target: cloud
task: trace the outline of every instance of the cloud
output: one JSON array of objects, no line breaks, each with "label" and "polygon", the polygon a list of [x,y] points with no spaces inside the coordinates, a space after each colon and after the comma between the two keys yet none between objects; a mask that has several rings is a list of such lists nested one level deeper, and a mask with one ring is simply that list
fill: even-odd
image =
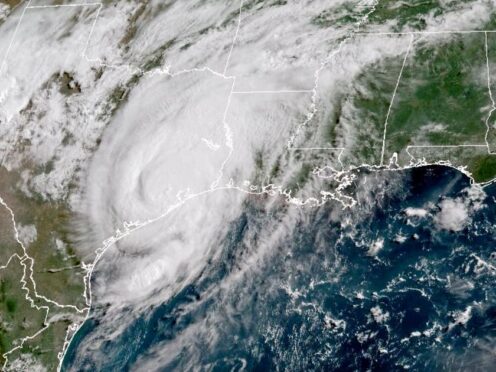
[{"label": "cloud", "polygon": [[442,200],[439,205],[440,209],[433,219],[437,227],[441,229],[457,232],[462,230],[471,222],[473,214],[483,208],[486,195],[482,188],[478,185],[472,185],[461,191],[462,196],[455,198],[447,198]]},{"label": "cloud", "polygon": [[368,255],[371,256],[375,256],[383,249],[384,245],[384,239],[382,238],[380,238],[378,239],[372,243],[367,252]]},{"label": "cloud", "polygon": [[379,324],[384,323],[388,321],[390,317],[390,313],[386,311],[385,313],[379,306],[375,306],[370,309],[370,311],[374,320]]},{"label": "cloud", "polygon": [[441,211],[435,216],[434,220],[436,224],[439,228],[454,231],[459,231],[463,230],[468,223],[469,219],[468,210],[466,206],[463,202],[459,200],[449,199],[444,199],[440,204]]},{"label": "cloud", "polygon": [[419,217],[421,218],[427,216],[428,212],[426,209],[409,207],[405,209],[405,214],[409,217]]},{"label": "cloud", "polygon": [[25,225],[17,224],[17,229],[19,234],[19,238],[24,245],[27,246],[33,242],[37,239],[37,231],[35,225]]},{"label": "cloud", "polygon": [[[304,120],[310,106],[310,93],[268,95],[229,95],[234,80],[206,71],[194,71],[173,77],[159,73],[141,76],[112,118],[105,108],[117,89],[123,89],[140,66],[169,41],[175,41],[163,54],[165,64],[170,64],[173,71],[207,66],[222,72],[236,31],[238,2],[214,2],[198,6],[198,2],[176,2],[169,7],[156,0],[137,27],[135,37],[125,52],[118,46],[128,27],[127,21],[134,5],[125,1],[103,7],[89,43],[88,61],[81,56],[96,15],[95,6],[28,10],[7,60],[6,68],[0,72],[0,121],[9,123],[0,127],[0,148],[11,169],[20,165],[24,157],[41,164],[54,160],[53,172],[32,177],[27,185],[44,196],[60,200],[66,196],[66,188],[80,165],[85,170],[79,174],[84,194],[71,204],[85,217],[78,240],[88,242],[86,253],[90,254],[125,221],[146,221],[163,216],[109,248],[97,266],[93,279],[95,304],[112,303],[106,321],[96,337],[112,339],[129,321],[122,309],[129,304],[135,306],[133,315],[155,303],[163,301],[196,277],[220,250],[230,224],[245,210],[246,195],[236,190],[208,191],[218,178],[224,183],[231,179],[241,182],[252,177],[256,170],[255,155],[262,152],[262,160],[270,166],[280,156],[282,178],[291,178],[293,170],[301,167],[304,157],[290,160],[284,148],[290,133]],[[311,18],[330,6],[328,1],[302,1],[282,7],[252,8],[244,18],[227,73],[237,75],[235,89],[312,89],[315,83],[315,71],[350,29],[319,28],[311,24]],[[366,67],[404,51],[408,37],[361,36],[350,40],[320,74],[317,104],[323,119],[329,116],[330,104]],[[445,199],[435,220],[439,228],[459,231],[468,223],[470,213],[480,207],[481,195],[473,190],[466,192],[469,200]],[[296,211],[292,214],[255,243],[245,242],[251,250],[240,265],[239,272],[256,266],[260,257],[294,226]],[[381,193],[399,186],[385,182],[398,174],[362,178],[357,199],[371,209],[378,207],[377,188],[368,185],[384,184]],[[62,71],[70,71],[81,86],[81,96],[65,97],[53,79]],[[353,146],[355,117],[351,107],[345,107],[344,133],[341,142],[348,147]],[[17,20],[11,17],[0,25],[0,52],[7,48]],[[371,255],[377,254],[385,243],[382,239],[365,243]],[[426,216],[425,209],[411,209],[406,215]],[[21,154],[16,141],[28,142],[30,147]],[[34,239],[33,230],[25,230],[25,242]],[[103,139],[97,153],[92,153],[104,130]],[[25,114],[31,100],[33,121]],[[73,144],[61,146],[68,133]]]}]

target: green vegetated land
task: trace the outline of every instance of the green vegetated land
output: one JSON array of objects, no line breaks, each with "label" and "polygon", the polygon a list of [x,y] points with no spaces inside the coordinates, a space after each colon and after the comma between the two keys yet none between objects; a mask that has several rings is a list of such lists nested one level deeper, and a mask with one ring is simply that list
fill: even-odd
[{"label": "green vegetated land", "polygon": [[490,103],[488,92],[484,37],[483,32],[473,34],[451,34],[446,41],[432,42],[433,37],[429,35],[415,44],[415,51],[405,66],[392,107],[388,123],[386,142],[386,159],[395,152],[400,153],[408,145],[440,145],[483,144],[486,130],[485,121],[489,111],[485,109]]},{"label": "green vegetated land", "polygon": [[[484,32],[472,33],[454,33],[438,35],[417,35],[405,64],[388,119],[385,145],[384,164],[388,164],[393,154],[397,153],[399,166],[409,165],[411,158],[406,150],[417,160],[424,159],[428,162],[449,161],[456,166],[466,166],[477,182],[486,182],[496,177],[496,156],[488,153],[485,140],[487,128],[486,120],[492,107],[488,87]],[[353,91],[346,101],[352,105],[342,112],[337,125],[353,126],[355,133],[355,142],[352,148],[346,149],[346,165],[369,164],[379,164],[382,140],[387,113],[405,54],[401,54],[396,57],[387,59],[366,68],[353,85]],[[488,33],[488,45],[491,70],[496,71],[493,64],[496,59],[496,37]],[[496,138],[493,115],[488,136],[490,150],[496,148]],[[477,145],[473,147],[447,148],[442,146]],[[415,146],[441,146],[433,148],[424,148]],[[410,40],[404,37],[406,45]]]},{"label": "green vegetated land", "polygon": [[[362,25],[362,28],[366,29],[368,25],[389,25],[392,31],[402,31],[406,28],[416,30],[423,30],[427,26],[426,17],[435,18],[442,15],[446,11],[452,11],[457,2],[441,2],[437,0],[409,0],[405,1],[387,0],[379,0],[374,11],[370,13],[366,24]],[[337,27],[351,24],[355,24],[361,20],[366,14],[372,10],[372,5],[363,5],[357,1],[350,1],[323,11],[312,19],[312,23],[320,27]]]},{"label": "green vegetated land", "polygon": [[59,361],[58,360],[57,355],[62,351],[68,326],[72,323],[69,317],[62,317],[55,321],[51,321],[49,327],[34,339],[28,340],[24,343],[23,347],[16,350],[11,354],[9,356],[9,361],[22,360],[31,360],[45,367],[47,371],[53,371],[57,370]]},{"label": "green vegetated land", "polygon": [[[37,195],[27,196],[18,189],[20,178],[18,173],[7,171],[1,167],[0,172],[0,182],[1,196],[15,213],[16,224],[29,255],[34,261],[32,273],[38,294],[63,305],[74,305],[81,309],[85,308],[83,270],[69,237],[68,227],[71,216],[67,206],[63,203],[46,201]],[[45,323],[46,310],[34,308],[26,298],[27,291],[22,289],[21,279],[25,269],[18,258],[13,258],[7,268],[0,270],[0,348],[2,364],[5,360],[3,354],[20,345],[19,341],[23,338],[45,329],[34,338],[24,343],[23,347],[8,355],[9,363],[18,360],[30,361],[42,365],[49,370],[55,370],[58,364],[57,353],[61,351],[65,340],[66,331],[69,325],[82,318],[83,314],[71,308],[61,308],[35,296],[32,282],[26,278],[30,296],[36,306],[48,306],[49,313]],[[0,265],[5,265],[9,257],[16,252],[21,258],[24,254],[20,245],[15,239],[14,231],[10,215],[4,207],[0,206],[0,245],[2,249]],[[23,233],[22,230],[36,232],[29,234]],[[28,260],[22,261],[29,264]]]},{"label": "green vegetated land", "polygon": [[410,0],[406,1],[386,0],[378,1],[375,11],[370,15],[370,23],[385,23],[389,21],[394,21],[395,23],[393,31],[401,31],[405,25],[417,30],[422,30],[426,27],[425,17],[430,16],[435,17],[444,13],[439,0]]},{"label": "green vegetated land", "polygon": [[[340,111],[340,118],[336,122],[338,126],[353,128],[351,134],[354,138],[351,147],[346,148],[343,158],[345,164],[352,165],[364,164],[375,165],[380,164],[384,127],[393,92],[404,60],[400,58],[386,58],[370,68],[366,68],[351,87],[351,91],[348,97],[341,103],[343,107]],[[384,42],[388,42],[388,37],[384,37]],[[347,131],[343,131],[343,135],[347,136]],[[407,45],[405,45],[404,54],[407,50]]]},{"label": "green vegetated land", "polygon": [[[491,82],[491,89],[493,96],[492,98],[496,100],[496,59],[496,32],[494,33],[487,33],[488,51],[489,67]],[[493,112],[489,121],[488,122],[489,126],[488,137],[487,137],[489,145],[490,150],[492,153],[496,153],[496,112]],[[488,24],[488,29],[496,30],[496,20],[489,25]]]},{"label": "green vegetated land", "polygon": [[46,313],[43,309],[39,310],[31,306],[30,302],[26,298],[26,291],[22,290],[20,282],[23,275],[23,268],[18,258],[13,258],[5,269],[0,271],[0,320],[0,364],[5,362],[4,354],[20,344],[20,339],[34,334],[45,326],[44,323]]},{"label": "green vegetated land", "polygon": [[[440,36],[426,36],[414,44],[414,52],[405,67],[392,107],[387,129],[385,159],[389,159],[395,151],[399,155],[400,164],[406,164],[410,160],[404,152],[408,145],[421,146],[484,145],[487,128],[485,122],[489,114],[491,103],[487,82],[487,74],[485,50],[485,33],[473,33],[471,34],[452,34]],[[483,148],[464,147],[459,149],[448,159],[442,158],[442,152],[437,160],[449,160],[456,166],[466,165],[477,181],[483,182],[496,177],[496,168],[486,169],[494,162],[489,159],[493,157]]]},{"label": "green vegetated land", "polygon": [[0,3],[0,4],[4,4],[10,7],[11,8],[13,8],[19,5],[21,1],[22,0],[1,0]]}]

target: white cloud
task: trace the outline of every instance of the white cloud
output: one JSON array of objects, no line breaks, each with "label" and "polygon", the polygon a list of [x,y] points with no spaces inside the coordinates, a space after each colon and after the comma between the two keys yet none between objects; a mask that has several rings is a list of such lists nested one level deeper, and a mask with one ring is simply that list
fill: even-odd
[{"label": "white cloud", "polygon": [[368,255],[371,256],[375,256],[383,249],[384,245],[384,239],[382,238],[380,238],[378,239],[372,243],[367,252]]},{"label": "white cloud", "polygon": [[[0,72],[0,120],[8,124],[0,127],[0,148],[9,168],[16,168],[27,158],[39,164],[54,160],[53,171],[46,174],[23,174],[25,188],[55,199],[63,199],[69,182],[81,166],[84,191],[79,204],[73,203],[85,217],[84,224],[89,227],[78,239],[99,243],[112,234],[123,221],[136,220],[146,221],[162,214],[189,194],[206,191],[223,171],[222,181],[251,179],[254,171],[254,154],[263,149],[267,154],[264,158],[269,164],[282,154],[289,134],[304,119],[309,107],[309,94],[233,96],[226,111],[232,80],[207,72],[193,72],[174,77],[159,74],[143,77],[111,120],[104,109],[113,90],[126,84],[134,71],[166,42],[177,39],[165,54],[166,63],[170,63],[173,71],[206,66],[222,72],[237,25],[236,15],[226,27],[220,27],[219,20],[237,12],[238,2],[204,4],[200,7],[194,2],[176,2],[166,11],[157,12],[159,2],[155,0],[126,52],[119,48],[133,4],[124,1],[103,7],[89,44],[89,61],[81,57],[96,14],[96,7],[35,9],[28,10],[7,60],[6,68]],[[218,251],[230,223],[241,213],[245,196],[236,190],[207,193],[182,205],[163,218],[137,231],[109,249],[95,271],[94,288],[97,300],[114,304],[107,317],[113,317],[129,302],[146,308],[152,301],[162,301],[199,273],[209,258]],[[315,70],[349,29],[317,28],[309,20],[329,5],[329,1],[299,1],[285,7],[272,7],[244,17],[228,73],[238,75],[235,89],[308,89],[313,87]],[[392,38],[370,36],[351,39],[320,74],[317,103],[321,112],[326,113],[336,94],[367,66],[388,57],[395,57],[404,52],[409,36]],[[458,231],[469,221],[469,212],[481,206],[481,193],[469,189],[467,201],[445,199],[435,220],[438,227]],[[274,242],[289,231],[294,224],[293,214],[257,242],[257,251],[244,258],[244,267],[255,267],[260,256],[274,246]],[[50,79],[65,70],[71,71],[82,88],[81,96],[65,97]],[[0,52],[7,48],[17,19],[11,17],[0,25]],[[376,206],[376,188],[364,186],[360,201],[371,208]],[[20,226],[21,239],[27,243],[37,238],[34,226]],[[362,243],[372,257],[384,247],[384,239]],[[348,147],[353,144],[354,129],[348,124],[342,142]],[[371,310],[375,321],[384,322],[389,315],[377,307]],[[409,216],[426,217],[427,209],[409,208],[404,212]],[[31,100],[33,121],[22,113]],[[93,154],[95,144],[105,128],[105,134],[99,150]],[[73,144],[62,146],[66,132],[71,133]],[[30,147],[20,154],[18,141],[30,143]],[[114,326],[123,328],[126,323],[116,316]],[[101,336],[111,339],[119,330]],[[103,68],[98,61],[117,66]],[[193,44],[181,51],[187,41]]]},{"label": "white cloud", "polygon": [[478,185],[472,185],[461,191],[461,196],[454,198],[447,198],[442,200],[439,205],[440,211],[434,216],[434,221],[438,228],[453,231],[461,231],[471,222],[473,214],[485,207],[484,200],[486,195],[482,188]]},{"label": "white cloud", "polygon": [[390,317],[390,313],[386,311],[386,312],[383,311],[380,306],[375,306],[370,309],[370,311],[374,320],[378,323],[380,324],[384,323],[388,321]]},{"label": "white cloud", "polygon": [[17,224],[17,229],[19,234],[19,238],[24,245],[27,246],[33,242],[37,239],[37,230],[35,226],[36,225],[25,225]]},{"label": "white cloud", "polygon": [[461,200],[451,199],[444,199],[440,204],[441,209],[434,219],[437,226],[442,229],[454,231],[462,231],[469,222],[469,218],[467,206]]},{"label": "white cloud", "polygon": [[3,22],[7,17],[10,12],[10,7],[6,4],[0,3],[0,22]]},{"label": "white cloud", "polygon": [[463,311],[455,311],[450,314],[453,318],[453,322],[450,322],[448,327],[451,329],[457,325],[464,325],[471,319],[472,315],[472,306],[467,306],[467,308]]},{"label": "white cloud", "polygon": [[409,207],[405,209],[405,214],[409,217],[418,217],[422,218],[427,216],[428,215],[428,211],[426,209]]}]

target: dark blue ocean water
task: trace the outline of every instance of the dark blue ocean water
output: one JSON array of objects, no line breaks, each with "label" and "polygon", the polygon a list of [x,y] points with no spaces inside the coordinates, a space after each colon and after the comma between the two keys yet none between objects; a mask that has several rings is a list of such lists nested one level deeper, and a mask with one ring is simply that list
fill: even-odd
[{"label": "dark blue ocean water", "polygon": [[[82,347],[101,326],[98,308],[77,334],[65,358],[63,370],[98,370],[102,371],[155,370],[270,371],[274,370],[317,371],[492,371],[496,370],[496,225],[495,186],[485,187],[486,196],[481,206],[469,201],[469,179],[453,169],[437,166],[394,172],[377,172],[368,174],[371,185],[356,191],[366,193],[353,209],[342,211],[337,203],[329,203],[319,208],[294,209],[282,206],[267,211],[264,200],[250,199],[242,216],[231,224],[228,235],[223,239],[221,257],[210,259],[201,275],[172,298],[136,317],[122,335],[91,352]],[[442,230],[436,220],[440,202],[446,197],[469,206],[469,222],[459,231]],[[408,217],[405,211],[408,207],[429,209],[426,217]],[[382,246],[374,255],[370,248],[382,241]]]}]

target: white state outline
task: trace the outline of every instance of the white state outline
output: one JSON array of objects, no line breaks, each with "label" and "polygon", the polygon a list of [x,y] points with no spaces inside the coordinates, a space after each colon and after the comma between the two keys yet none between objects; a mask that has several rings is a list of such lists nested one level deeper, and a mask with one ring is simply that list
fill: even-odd
[{"label": "white state outline", "polygon": [[[44,296],[37,293],[36,282],[33,277],[33,272],[34,260],[27,252],[27,248],[20,239],[14,212],[7,204],[1,196],[0,198],[0,205],[4,207],[9,212],[16,242],[22,247],[23,255],[21,256],[16,253],[11,255],[6,265],[1,266],[0,269],[5,269],[14,257],[18,257],[20,265],[23,267],[23,273],[20,282],[22,284],[21,289],[26,291],[25,299],[31,304],[31,307],[37,310],[46,310],[43,327],[34,334],[20,339],[20,344],[3,354],[5,360],[2,368],[3,370],[8,363],[8,355],[24,346],[25,341],[32,339],[36,337],[49,327],[50,324],[47,321],[50,310],[49,306],[45,305],[37,306],[30,294],[31,290],[27,287],[28,283],[26,280],[27,273],[29,273],[29,281],[33,289],[35,298],[42,300],[46,303],[54,305],[58,308],[69,308],[75,310],[79,313],[84,313],[89,308],[79,309],[73,305],[62,305]],[[29,262],[29,265],[25,262]]]},{"label": "white state outline", "polygon": [[[89,62],[99,62],[102,66],[112,68],[125,68],[140,71],[144,74],[160,74],[164,73],[173,77],[185,73],[206,71],[222,78],[232,80],[232,88],[228,98],[223,120],[226,137],[226,145],[230,150],[219,171],[219,177],[214,181],[209,189],[193,194],[187,194],[178,198],[178,202],[170,207],[158,216],[143,222],[138,221],[132,222],[123,222],[122,229],[117,228],[114,235],[104,240],[101,247],[95,250],[95,258],[91,264],[82,264],[88,273],[84,276],[85,290],[85,296],[87,300],[88,310],[84,320],[80,324],[75,323],[68,327],[63,349],[58,355],[59,361],[58,372],[62,367],[62,363],[72,340],[79,330],[89,317],[92,303],[91,278],[96,265],[110,247],[133,232],[160,220],[164,218],[189,201],[216,191],[222,191],[235,190],[250,195],[258,195],[283,196],[287,202],[301,207],[307,205],[316,206],[325,204],[329,200],[334,200],[342,204],[344,208],[353,206],[356,202],[353,198],[341,193],[353,178],[344,172],[339,172],[335,177],[342,180],[335,192],[321,191],[320,199],[310,197],[304,200],[292,196],[290,191],[274,184],[250,186],[249,190],[234,185],[232,179],[224,186],[218,186],[225,166],[232,154],[233,150],[232,132],[227,122],[227,116],[236,80],[236,76],[226,76],[206,67],[184,70],[171,74],[169,68],[153,70],[148,72],[144,72],[138,68],[127,65],[119,66],[108,65],[97,59],[90,60],[85,54],[102,6],[100,5],[82,56]],[[242,7],[245,0],[240,0],[240,9],[237,28],[233,39],[231,51],[236,42],[242,18]],[[316,92],[313,88],[311,92]]]},{"label": "white state outline", "polygon": [[2,354],[5,360],[1,368],[4,369],[8,362],[8,356],[15,351],[23,347],[24,343],[29,340],[33,339],[47,329],[48,329],[49,325],[47,322],[49,311],[49,307],[44,305],[39,306],[35,304],[33,299],[29,295],[29,288],[27,288],[26,275],[26,267],[23,263],[25,257],[23,255],[22,257],[17,254],[13,254],[7,262],[7,264],[0,267],[1,270],[6,269],[9,265],[14,257],[19,260],[19,265],[21,265],[23,269],[23,273],[21,277],[20,282],[22,284],[21,289],[26,292],[25,298],[30,304],[31,308],[34,308],[39,311],[41,310],[45,310],[45,316],[43,322],[43,327],[33,334],[19,339],[13,340],[19,342],[19,345]]},{"label": "white state outline", "polygon": [[[449,149],[454,148],[483,148],[487,149],[487,145],[467,144],[464,144],[460,145],[408,145],[405,149],[405,151],[410,158],[410,161],[414,163],[420,161],[424,161],[417,157],[413,156],[410,152],[409,150],[411,149],[420,148],[432,148],[441,149],[445,148]],[[440,159],[442,160],[437,160],[440,161],[450,161],[445,159]]]},{"label": "white state outline", "polygon": [[[489,64],[488,47],[488,33],[496,33],[496,31],[467,31],[462,33],[484,33],[485,59],[487,82],[488,95],[491,103],[491,107],[485,121],[486,131],[484,137],[485,144],[470,144],[448,145],[408,145],[405,149],[405,151],[410,158],[410,164],[430,164],[424,160],[425,158],[421,159],[412,155],[409,150],[415,148],[486,148],[488,155],[496,155],[496,152],[491,152],[490,145],[488,141],[488,137],[490,130],[489,122],[493,113],[496,109],[496,104],[492,94],[491,81],[491,73]],[[451,160],[439,160],[436,162],[447,162],[452,166]],[[496,178],[487,182],[487,184],[491,184]],[[454,166],[454,168],[459,169],[459,167]],[[459,31],[454,33],[460,33]]]},{"label": "white state outline", "polygon": [[244,91],[234,91],[231,93],[236,94],[294,94],[307,93],[311,93],[314,91],[311,89],[307,90],[264,90]]},{"label": "white state outline", "polygon": [[386,35],[384,36],[391,35],[411,35],[434,34],[454,34],[459,33],[463,34],[476,33],[496,33],[496,30],[440,30],[436,31],[416,31],[394,32],[357,32],[356,35]]},{"label": "white state outline", "polygon": [[[5,265],[0,266],[0,270],[6,269],[14,257],[18,259],[23,269],[23,274],[20,281],[21,289],[26,292],[25,299],[30,303],[31,307],[39,311],[43,310],[46,311],[44,319],[43,327],[32,335],[16,340],[19,344],[1,355],[5,358],[2,368],[3,370],[9,362],[9,355],[22,347],[26,341],[33,339],[49,328],[48,317],[50,313],[50,308],[47,304],[53,305],[57,308],[74,310],[78,313],[82,314],[89,311],[89,306],[81,309],[74,305],[68,305],[60,304],[37,292],[36,282],[33,277],[35,260],[28,254],[27,249],[23,242],[20,240],[14,211],[10,207],[5,201],[0,195],[0,205],[9,212],[16,242],[22,247],[23,256],[16,253],[12,254]],[[5,68],[11,50],[16,38],[20,26],[28,9],[56,8],[63,7],[90,6],[94,4],[70,4],[54,6],[47,5],[43,6],[30,6],[32,0],[28,0],[27,4],[22,11],[0,65],[0,72]],[[35,298],[44,301],[45,305],[35,305]],[[34,298],[31,297],[31,291],[28,285],[27,277],[34,293]]]},{"label": "white state outline", "polygon": [[[339,43],[337,49],[333,50],[321,63],[320,67],[314,72],[314,86],[311,91],[312,92],[310,108],[306,115],[307,118],[298,126],[287,142],[287,151],[308,149],[311,150],[316,148],[306,147],[295,147],[294,144],[301,132],[313,119],[318,111],[317,106],[317,101],[320,73],[325,69],[328,64],[336,55],[340,53],[343,46],[345,44],[356,35],[361,26],[368,21],[368,17],[375,11],[379,0],[374,0],[373,4],[361,5],[364,9],[371,9],[364,15],[363,15],[346,37]],[[342,148],[330,147],[320,147],[319,150],[333,150],[340,149]]]},{"label": "white state outline", "polygon": [[94,6],[99,5],[97,6],[101,6],[104,4],[100,2],[94,2],[92,3],[88,3],[72,4],[68,4],[48,5],[38,5],[28,6],[27,9],[40,9],[51,8],[76,7]]},{"label": "white state outline", "polygon": [[407,48],[405,54],[399,74],[396,83],[388,109],[385,120],[384,126],[382,146],[381,153],[381,158],[379,166],[384,166],[384,156],[386,143],[387,129],[388,122],[389,118],[396,95],[402,76],[412,45],[413,45],[414,37],[412,34]]},{"label": "white state outline", "polygon": [[18,31],[18,30],[26,11],[30,4],[32,0],[28,0],[27,4],[24,8],[17,23],[7,49],[4,54],[4,56],[0,65],[0,70],[1,72],[6,64],[7,59],[13,44]]},{"label": "white state outline", "polygon": [[[198,68],[185,69],[174,73],[170,71],[170,66],[146,71],[140,68],[129,65],[112,66],[99,59],[90,59],[86,54],[101,10],[104,4],[100,2],[96,3],[69,4],[30,6],[30,0],[23,10],[0,68],[4,66],[17,33],[20,24],[27,9],[98,6],[92,26],[82,54],[86,61],[99,63],[103,67],[118,69],[123,68],[133,72],[151,76],[163,74],[173,77],[186,73],[199,72],[207,72],[227,80],[232,80],[231,90],[227,100],[223,118],[223,124],[225,132],[226,144],[230,151],[220,169],[218,178],[214,181],[209,189],[193,194],[186,194],[178,198],[178,202],[172,205],[158,216],[143,222],[123,222],[123,231],[117,229],[113,235],[102,242],[102,246],[95,250],[95,258],[91,264],[81,264],[86,271],[84,278],[85,289],[84,294],[87,301],[87,307],[79,311],[86,312],[85,318],[78,324],[74,323],[68,327],[62,351],[57,354],[59,361],[58,372],[61,368],[63,360],[70,344],[77,332],[89,317],[92,303],[91,280],[94,268],[105,253],[113,244],[134,232],[169,215],[186,203],[199,197],[218,191],[234,190],[251,195],[277,195],[285,197],[287,202],[301,206],[309,205],[314,206],[322,205],[329,200],[335,200],[341,203],[344,208],[353,206],[356,202],[353,198],[341,193],[352,180],[351,170],[336,172],[335,178],[340,177],[340,183],[335,193],[321,190],[321,199],[309,198],[302,200],[292,196],[291,192],[273,184],[263,185],[251,185],[248,190],[233,184],[232,180],[224,186],[218,186],[225,166],[233,153],[234,147],[231,128],[227,122],[227,116],[233,94],[261,94],[296,93],[290,90],[272,91],[235,91],[236,76],[226,76],[230,61],[232,52],[235,46],[240,28],[244,1],[240,0],[239,15],[236,29],[222,74],[206,66]],[[487,33],[496,31],[478,31],[480,30],[409,32],[400,32],[396,33],[386,32],[361,32],[357,31],[367,19],[369,15],[375,11],[378,1],[372,4],[362,6],[367,9],[371,6],[371,10],[362,17],[348,37],[340,42],[338,48],[331,52],[322,62],[320,66],[314,73],[314,86],[312,90],[298,91],[298,93],[312,93],[312,103],[306,119],[296,130],[288,142],[287,149],[303,151],[320,150],[340,150],[338,161],[346,148],[340,147],[296,147],[292,146],[300,130],[310,122],[317,112],[316,102],[318,93],[319,74],[340,50],[344,44],[355,35],[410,35],[423,34],[467,33],[486,32],[486,58],[487,56]],[[0,197],[2,205],[10,211],[18,243],[25,249],[18,237],[14,213]],[[31,260],[30,270],[32,270],[34,261],[29,257],[22,256],[22,261]],[[486,126],[496,106],[492,100],[492,109],[486,121]],[[21,258],[16,253],[9,258],[7,265],[0,267],[5,268],[15,256]],[[73,306],[58,304],[42,296],[44,300],[60,306]],[[395,171],[407,168],[393,169],[386,166],[385,170]],[[380,166],[369,166],[372,170],[384,167]],[[31,337],[35,337],[47,328],[44,328]],[[472,145],[455,145],[453,147],[467,147]],[[488,86],[490,89],[490,79],[488,75]],[[314,173],[319,172],[319,168],[315,168]],[[28,265],[24,265],[24,275]],[[414,163],[408,167],[415,167]],[[36,294],[36,288],[34,283],[34,289]],[[357,168],[368,165],[361,165]],[[348,200],[348,204],[343,200]],[[474,145],[478,147],[483,145]]]},{"label": "white state outline", "polygon": [[241,24],[242,16],[242,9],[244,4],[244,0],[240,0],[239,12],[235,34],[233,38],[233,42],[231,44],[230,50],[227,58],[223,72],[224,77],[225,76],[230,63],[231,55],[238,37],[239,32]]},{"label": "white state outline", "polygon": [[485,45],[485,49],[487,80],[487,84],[488,92],[491,103],[491,108],[485,121],[486,129],[485,137],[484,138],[487,148],[489,154],[496,154],[492,152],[489,144],[488,139],[490,128],[489,122],[493,113],[496,109],[496,104],[493,96],[491,84],[491,74],[489,62],[488,39],[488,32],[484,32],[485,38],[484,37]]}]

